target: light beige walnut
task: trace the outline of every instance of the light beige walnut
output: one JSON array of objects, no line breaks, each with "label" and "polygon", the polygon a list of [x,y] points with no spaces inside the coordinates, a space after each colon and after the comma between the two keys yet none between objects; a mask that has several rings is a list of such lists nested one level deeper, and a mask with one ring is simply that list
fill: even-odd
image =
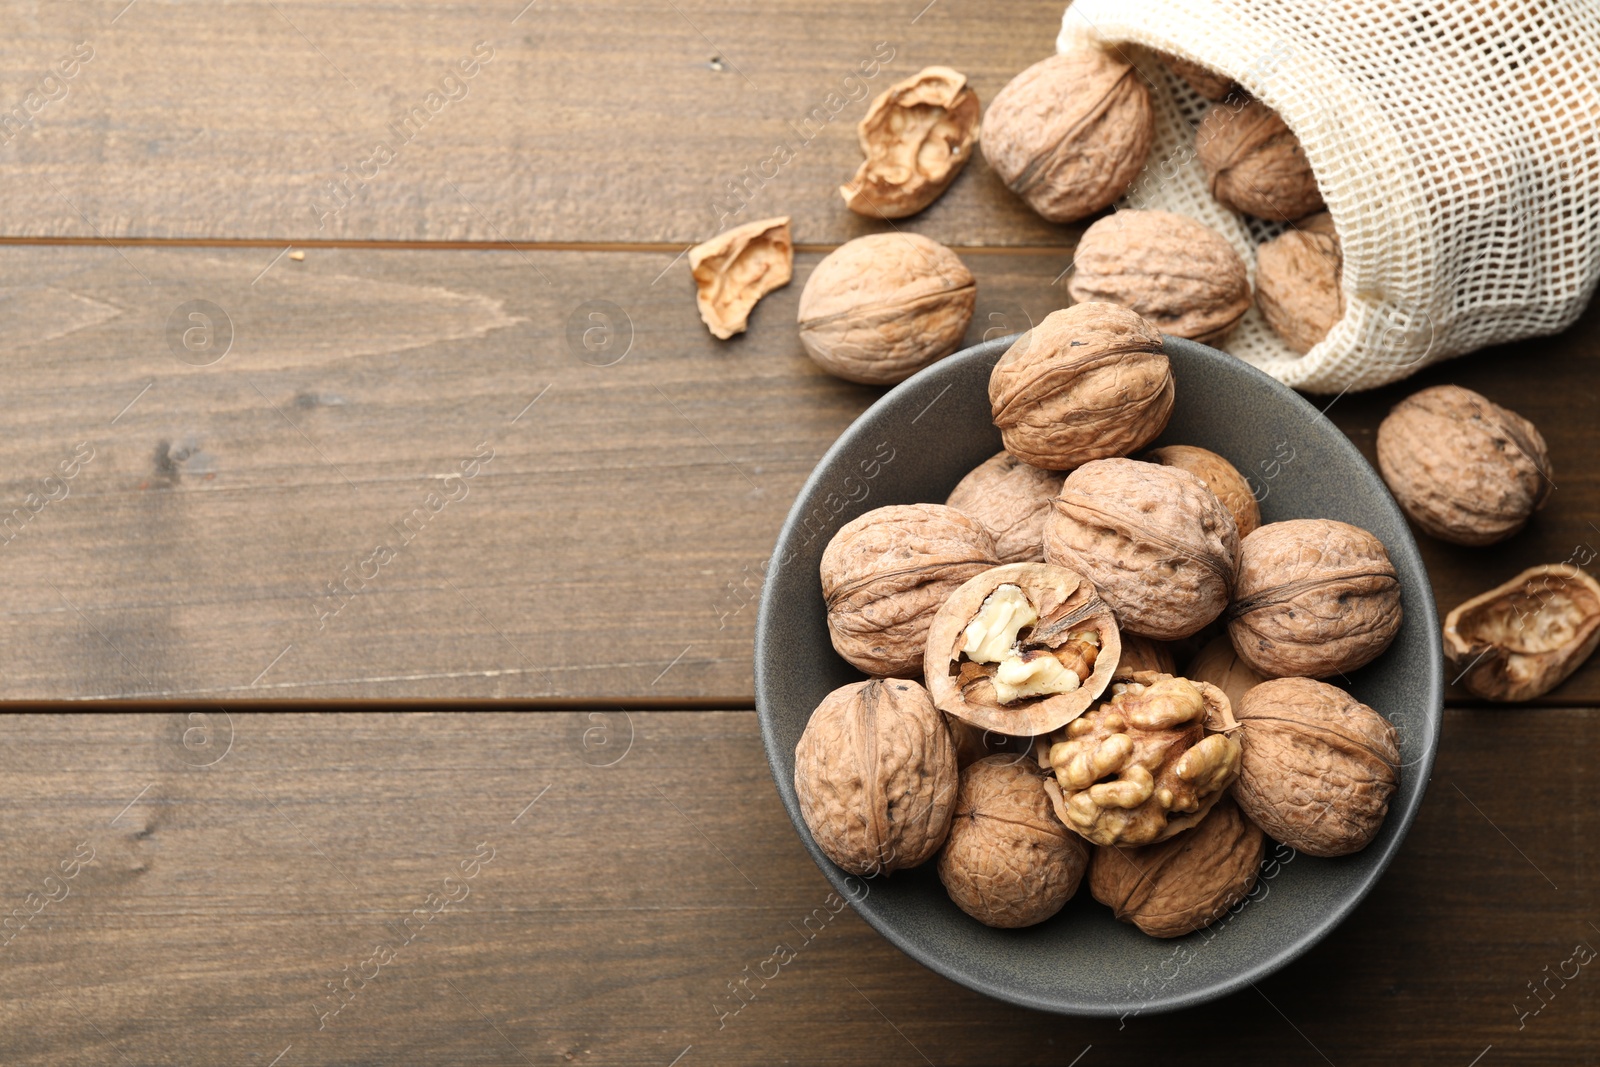
[{"label": "light beige walnut", "polygon": [[1233,707],[1237,708],[1248,691],[1266,679],[1238,657],[1231,641],[1226,634],[1219,634],[1204,646],[1190,662],[1184,673],[1185,677],[1210,683],[1224,691]]},{"label": "light beige walnut", "polygon": [[989,531],[995,540],[1000,559],[1004,562],[1044,562],[1043,527],[1064,479],[1063,474],[1034,467],[1002,451],[969,472],[951,493],[945,504],[968,515]]},{"label": "light beige walnut", "polygon": [[1146,461],[1186,470],[1201,480],[1223,504],[1232,516],[1240,537],[1245,537],[1260,525],[1259,504],[1247,480],[1234,466],[1217,453],[1196,446],[1172,445],[1152,450],[1143,457]]},{"label": "light beige walnut", "polygon": [[792,275],[793,248],[788,216],[755,221],[728,230],[689,251],[689,266],[697,287],[697,303],[702,319],[715,337],[727,339],[746,330],[749,314],[760,299],[768,293],[789,283]]},{"label": "light beige walnut", "polygon": [[964,75],[948,67],[931,66],[895,84],[876,97],[858,128],[858,139],[865,158],[853,179],[839,190],[850,210],[869,217],[895,219],[912,215],[928,206],[952,183],[973,152],[979,129],[980,103]]},{"label": "light beige walnut", "polygon": [[1600,642],[1600,582],[1570,563],[1529,568],[1509,581],[1459,605],[1447,615],[1444,625],[1444,650],[1459,683],[1477,696],[1496,701],[1527,701],[1551,691],[1582,665]]},{"label": "light beige walnut", "polygon": [[1329,216],[1325,211],[1309,217],[1277,237],[1260,245],[1257,250],[1256,302],[1271,329],[1293,350],[1303,355],[1321,342],[1345,314],[1346,304],[1342,286],[1342,248]]},{"label": "light beige walnut", "polygon": [[1197,155],[1207,174],[1209,190],[1219,203],[1232,210],[1270,220],[1294,221],[1325,208],[1323,198],[1301,144],[1275,111],[1253,98],[1240,105],[1235,100],[1212,105],[1196,130]]}]

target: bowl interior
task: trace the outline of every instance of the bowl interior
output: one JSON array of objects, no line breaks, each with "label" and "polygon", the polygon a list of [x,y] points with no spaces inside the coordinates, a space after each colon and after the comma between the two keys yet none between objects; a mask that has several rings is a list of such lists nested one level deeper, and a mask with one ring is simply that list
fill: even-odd
[{"label": "bowl interior", "polygon": [[1404,518],[1376,473],[1345,436],[1301,396],[1234,357],[1179,338],[1164,342],[1176,379],[1176,408],[1160,443],[1196,444],[1222,454],[1252,481],[1266,522],[1303,517],[1330,517],[1363,527],[1382,539],[1399,574],[1405,622],[1390,649],[1371,665],[1336,682],[1389,718],[1397,728],[1403,765],[1399,786],[1378,839],[1357,855],[1318,860],[1269,843],[1267,864],[1252,895],[1207,929],[1173,941],[1149,938],[1091,899],[1085,885],[1059,915],[1036,927],[1012,931],[990,929],[961,913],[947,897],[932,864],[869,881],[849,876],[820,853],[801,818],[793,784],[794,749],[812,710],[829,691],[864,677],[832,651],[819,579],[820,554],[839,527],[870,509],[895,503],[942,502],[964,474],[1002,447],[986,398],[989,371],[1013,339],[1004,337],[945,359],[891,390],[858,419],[826,454],[798,496],[768,566],[756,634],[755,691],[764,742],[777,787],[802,840],[831,882],[881,934],[923,964],[978,991],[1026,1006],[1068,1014],[1119,1015],[1187,1007],[1237,990],[1302,954],[1353,909],[1389,864],[1415,814],[1429,777],[1441,719],[1443,670],[1436,614],[1426,574]]}]

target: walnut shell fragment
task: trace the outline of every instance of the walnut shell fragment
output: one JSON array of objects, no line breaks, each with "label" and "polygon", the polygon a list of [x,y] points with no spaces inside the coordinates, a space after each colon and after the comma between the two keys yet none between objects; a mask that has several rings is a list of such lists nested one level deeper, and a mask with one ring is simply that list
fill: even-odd
[{"label": "walnut shell fragment", "polygon": [[1187,216],[1163,211],[1125,209],[1097,220],[1084,231],[1077,248],[1067,291],[1075,302],[1103,301],[1123,305],[1145,318],[1160,331],[1206,343],[1221,340],[1240,322],[1252,303],[1248,271],[1241,257],[1222,234]]},{"label": "walnut shell fragment", "polygon": [[1321,342],[1345,314],[1346,302],[1342,287],[1342,246],[1326,211],[1301,221],[1299,225],[1260,245],[1257,250],[1256,302],[1271,329],[1293,350],[1303,355]]},{"label": "walnut shell fragment", "polygon": [[788,216],[750,222],[726,231],[690,250],[689,265],[697,287],[697,304],[702,319],[714,336],[725,340],[746,330],[749,314],[757,302],[768,293],[789,283],[792,275],[793,249]]},{"label": "walnut shell fragment", "polygon": [[1122,195],[1143,168],[1154,137],[1154,119],[1148,92],[1141,75],[1129,64],[1095,47],[1071,50],[1042,60],[1020,73],[997,94],[983,120],[982,148],[987,161],[1009,188],[1045,219],[1059,223],[1074,222],[1105,208]]},{"label": "walnut shell fragment", "polygon": [[1130,633],[1121,633],[1120,638],[1122,651],[1112,676],[1113,680],[1131,680],[1133,675],[1144,672],[1152,672],[1164,674],[1175,674],[1175,661],[1171,648],[1165,643]]},{"label": "walnut shell fragment", "polygon": [[1204,681],[1216,686],[1226,694],[1233,708],[1237,708],[1247,692],[1256,685],[1267,679],[1241,660],[1227,634],[1219,634],[1203,647],[1195,656],[1186,669],[1184,676],[1195,680]]},{"label": "walnut shell fragment", "polygon": [[1325,208],[1324,201],[1300,142],[1275,111],[1253,98],[1236,107],[1233,102],[1213,104],[1196,130],[1197,155],[1206,173],[1210,193],[1226,208],[1263,219],[1293,221]]},{"label": "walnut shell fragment", "polygon": [[992,538],[981,526],[958,511],[941,505],[918,504],[883,507],[867,512],[840,528],[823,552],[820,569],[829,631],[835,650],[852,665],[868,674],[916,676],[921,670],[927,632],[938,609],[964,581],[999,564]]},{"label": "walnut shell fragment", "polygon": [[1334,686],[1304,677],[1269,680],[1251,689],[1235,712],[1243,751],[1240,773],[1232,791],[1244,814],[1275,839],[1309,855],[1327,857],[1346,855],[1363,849],[1376,836],[1387,814],[1389,799],[1398,785],[1399,757],[1394,726],[1380,714]]},{"label": "walnut shell fragment", "polygon": [[1064,479],[1064,474],[1036,468],[1003,451],[984,462],[963,477],[945,503],[968,515],[990,532],[994,538],[1001,562],[1044,562],[1043,527]]},{"label": "walnut shell fragment", "polygon": [[1066,471],[1092,460],[1124,455],[1150,444],[1166,426],[1174,405],[1174,385],[1170,365],[1155,327],[1132,311],[1114,304],[1084,303],[1051,313],[1014,343],[994,366],[988,386],[992,412],[1007,451],[1035,467]]},{"label": "walnut shell fragment", "polygon": [[1529,568],[1509,581],[1459,605],[1447,615],[1444,625],[1444,649],[1453,671],[1463,672],[1458,680],[1467,690],[1485,699],[1510,702],[1530,700],[1554,689],[1588,659],[1600,641],[1600,582],[1570,563]]},{"label": "walnut shell fragment", "polygon": [[975,279],[952,250],[921,235],[899,231],[854,238],[825,257],[815,268],[802,291],[798,315],[800,338],[807,352],[824,370],[848,381],[878,385],[897,383],[959,348],[976,305]]},{"label": "walnut shell fragment", "polygon": [[1458,544],[1478,546],[1499,542],[1517,532],[1548,499],[1553,488],[1551,465],[1545,440],[1530,421],[1470,390],[1448,384],[1425,389],[1398,403],[1380,425],[1377,435],[1377,459],[1381,474],[1407,515],[1430,535]]},{"label": "walnut shell fragment", "polygon": [[1032,736],[1055,730],[1083,712],[1106,689],[1121,654],[1120,638],[1111,612],[1088,580],[1071,570],[1042,563],[1017,563],[989,569],[968,580],[942,604],[929,627],[924,664],[927,686],[938,708],[980,728],[1014,736]]},{"label": "walnut shell fragment", "polygon": [[1362,528],[1330,519],[1304,519],[1265,524],[1241,542],[1234,603],[1228,608],[1228,632],[1236,651],[1246,664],[1266,677],[1325,677],[1354,670],[1373,660],[1388,647],[1401,626],[1402,610],[1398,577],[1381,541]]},{"label": "walnut shell fragment", "polygon": [[1142,457],[1146,461],[1189,471],[1198,478],[1216,495],[1233,518],[1241,539],[1260,526],[1259,504],[1247,480],[1232,464],[1216,453],[1196,446],[1172,445],[1153,450]]},{"label": "walnut shell fragment", "polygon": [[851,181],[839,189],[850,211],[869,217],[895,219],[911,215],[930,205],[954,180],[970,156],[979,133],[980,104],[964,75],[948,67],[931,66],[893,85],[876,97],[858,127],[858,140],[866,158]]},{"label": "walnut shell fragment", "polygon": [[1224,797],[1191,831],[1160,843],[1134,848],[1096,847],[1090,868],[1089,885],[1095,899],[1111,907],[1118,920],[1132,924],[1151,937],[1175,938],[1208,926],[1243,900],[1256,883],[1265,851],[1265,838],[1260,829],[1245,818],[1233,801]]},{"label": "walnut shell fragment", "polygon": [[1076,892],[1088,863],[1088,848],[1059,822],[1044,791],[1045,775],[1029,758],[997,754],[974,763],[962,772],[949,835],[939,856],[938,873],[952,901],[967,914],[994,928],[1018,928],[1036,924],[1053,916]]},{"label": "walnut shell fragment", "polygon": [[1234,90],[1235,84],[1231,77],[1214,71],[1194,61],[1165,54],[1162,58],[1166,66],[1203,98],[1214,102],[1224,100]]},{"label": "walnut shell fragment", "polygon": [[921,685],[912,680],[870,680],[843,686],[826,696],[812,715],[796,748],[794,780],[802,815],[818,846],[838,866],[856,875],[886,874],[923,863],[939,849],[947,833],[958,785],[955,751],[943,720]]}]

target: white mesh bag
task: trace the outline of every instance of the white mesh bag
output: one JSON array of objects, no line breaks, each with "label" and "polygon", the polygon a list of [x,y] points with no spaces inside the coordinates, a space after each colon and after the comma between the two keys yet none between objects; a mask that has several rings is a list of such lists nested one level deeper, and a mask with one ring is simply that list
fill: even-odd
[{"label": "white mesh bag", "polygon": [[1375,387],[1404,377],[1431,363],[1491,344],[1559,331],[1577,319],[1600,277],[1600,0],[1076,0],[1065,13],[1058,49],[1103,46],[1134,63],[1150,84],[1158,129],[1146,170],[1119,206],[1171,210],[1199,219],[1228,236],[1254,272],[1254,245],[1284,228],[1237,216],[1212,200],[1194,152],[1194,127],[1207,105],[1152,54],[1175,55],[1224,74],[1279,113],[1304,147],[1342,242],[1346,314],[1323,341],[1302,357],[1282,343],[1254,308],[1222,346],[1295,388],[1326,393]]}]

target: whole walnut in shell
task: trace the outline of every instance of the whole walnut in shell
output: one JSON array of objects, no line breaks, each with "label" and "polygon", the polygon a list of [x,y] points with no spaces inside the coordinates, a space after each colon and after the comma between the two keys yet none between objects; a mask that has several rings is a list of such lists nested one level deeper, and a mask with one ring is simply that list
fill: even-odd
[{"label": "whole walnut in shell", "polygon": [[1047,560],[1086,575],[1115,612],[1120,628],[1162,641],[1188,637],[1218,617],[1229,602],[1240,543],[1232,516],[1213,493],[1189,471],[1127,459],[1106,459],[1085,464],[1067,476],[1044,534]]},{"label": "whole walnut in shell", "polygon": [[1174,657],[1170,647],[1164,643],[1131,633],[1119,634],[1122,652],[1112,676],[1113,680],[1129,680],[1136,674],[1144,672],[1167,674],[1176,674]]},{"label": "whole walnut in shell", "polygon": [[1047,220],[1060,223],[1076,221],[1101,210],[1121,196],[1143,168],[1155,134],[1150,97],[1141,75],[1131,65],[1097,48],[1081,48],[1051,56],[1024,70],[997,94],[983,120],[982,147],[987,161],[1008,187]]},{"label": "whole walnut in shell", "polygon": [[967,474],[952,491],[946,503],[976,521],[993,535],[1001,562],[1044,562],[1043,527],[1064,479],[1063,474],[1034,467],[1002,450]]},{"label": "whole walnut in shell", "polygon": [[1545,504],[1553,487],[1551,466],[1544,438],[1529,421],[1470,390],[1450,385],[1427,388],[1398,403],[1381,424],[1376,437],[1379,470],[1405,512],[1427,533],[1452,543],[1480,546],[1503,540],[1522,528],[1533,513]]},{"label": "whole walnut in shell", "polygon": [[1173,410],[1174,388],[1170,364],[1162,350],[1160,332],[1134,312],[1113,304],[1087,303],[1052,312],[1011,346],[991,371],[989,394],[994,420],[1008,452],[1035,467],[1065,471],[1095,459],[1122,455],[1147,445],[1163,431]]},{"label": "whole walnut in shell", "polygon": [[829,631],[835,650],[852,665],[868,674],[912,676],[920,673],[928,628],[940,606],[967,579],[998,564],[993,539],[981,526],[958,511],[941,505],[915,504],[883,507],[867,512],[839,529],[823,552],[820,569]]},{"label": "whole walnut in shell", "polygon": [[1459,682],[1473,694],[1495,701],[1527,701],[1553,690],[1589,658],[1600,641],[1600,583],[1571,563],[1530,568],[1509,581],[1459,605],[1447,615],[1444,625],[1444,651]]},{"label": "whole walnut in shell", "polygon": [[1252,305],[1250,282],[1244,261],[1222,234],[1189,217],[1163,211],[1125,209],[1097,220],[1083,233],[1077,248],[1067,291],[1075,302],[1103,301],[1123,305],[1142,316],[1163,332],[1208,343],[1220,340],[1236,326]]},{"label": "whole walnut in shell", "polygon": [[945,724],[923,687],[914,681],[874,679],[844,686],[830,693],[813,713],[796,748],[794,780],[802,815],[818,846],[838,866],[856,875],[886,874],[923,863],[944,843],[959,782],[954,748]]},{"label": "whole walnut in shell", "polygon": [[1186,669],[1184,676],[1196,680],[1204,681],[1216,686],[1226,694],[1233,708],[1237,708],[1247,692],[1256,685],[1267,679],[1240,659],[1227,634],[1220,634],[1204,646],[1195,656]]},{"label": "whole walnut in shell", "polygon": [[1269,680],[1251,689],[1235,711],[1242,750],[1241,768],[1233,793],[1245,815],[1275,839],[1311,856],[1341,856],[1361,850],[1375,837],[1387,813],[1389,800],[1398,783],[1399,755],[1394,727],[1383,716],[1334,686],[1304,677]]},{"label": "whole walnut in shell", "polygon": [[991,755],[1010,752],[1013,741],[1011,737],[996,731],[984,729],[941,711],[953,742],[958,767],[963,769],[978,760]]},{"label": "whole walnut in shell", "polygon": [[1143,457],[1146,461],[1186,470],[1201,480],[1223,504],[1233,518],[1240,538],[1244,537],[1260,526],[1259,504],[1247,480],[1232,464],[1216,453],[1196,446],[1173,445],[1152,450]]},{"label": "whole walnut in shell", "polygon": [[1365,529],[1329,519],[1302,519],[1266,524],[1241,541],[1234,603],[1228,608],[1228,632],[1237,653],[1246,664],[1269,679],[1293,676],[1325,677],[1354,670],[1373,660],[1387,648],[1400,628],[1402,612],[1398,577],[1382,543]]},{"label": "whole walnut in shell", "polygon": [[1264,219],[1293,221],[1323,209],[1324,201],[1302,146],[1277,113],[1257,100],[1251,99],[1236,107],[1233,102],[1215,104],[1208,110],[1197,130],[1197,155],[1207,175],[1209,190],[1217,201],[1229,209]]},{"label": "whole walnut in shell", "polygon": [[1304,220],[1297,226],[1260,245],[1257,250],[1256,302],[1270,328],[1293,350],[1303,355],[1321,342],[1345,314],[1346,302],[1341,285],[1342,248],[1329,216],[1325,211]]},{"label": "whole walnut in shell", "polygon": [[975,308],[976,290],[972,275],[952,250],[919,234],[898,231],[855,238],[826,256],[813,271],[801,294],[798,316],[801,342],[809,355],[826,371],[849,381],[877,385],[897,383],[959,348]]},{"label": "whole walnut in shell", "polygon": [[1234,82],[1231,77],[1216,72],[1193,61],[1166,54],[1162,59],[1166,66],[1200,96],[1209,101],[1221,101],[1234,91]]},{"label": "whole walnut in shell", "polygon": [[793,252],[788,216],[750,222],[726,231],[690,250],[689,266],[697,287],[697,305],[703,321],[715,337],[726,339],[745,331],[752,307],[767,294],[791,281]]},{"label": "whole walnut in shell", "polygon": [[858,127],[858,139],[865,158],[853,179],[839,190],[850,210],[862,215],[893,219],[909,216],[928,206],[951,184],[969,158],[978,135],[980,104],[964,75],[948,67],[931,66],[895,84],[876,97]]},{"label": "whole walnut in shell", "polygon": [[1178,937],[1210,925],[1245,898],[1255,884],[1265,852],[1265,838],[1260,829],[1243,817],[1236,804],[1225,797],[1190,831],[1160,843],[1136,848],[1096,847],[1091,864],[1088,884],[1095,899],[1111,907],[1118,921],[1132,923],[1149,936],[1167,938]]},{"label": "whole walnut in shell", "polygon": [[1044,790],[1045,776],[1030,758],[998,754],[976,762],[962,771],[950,832],[938,859],[938,873],[952,901],[969,915],[994,928],[1017,928],[1036,924],[1053,916],[1075,894],[1089,861],[1086,845],[1057,821]]}]

